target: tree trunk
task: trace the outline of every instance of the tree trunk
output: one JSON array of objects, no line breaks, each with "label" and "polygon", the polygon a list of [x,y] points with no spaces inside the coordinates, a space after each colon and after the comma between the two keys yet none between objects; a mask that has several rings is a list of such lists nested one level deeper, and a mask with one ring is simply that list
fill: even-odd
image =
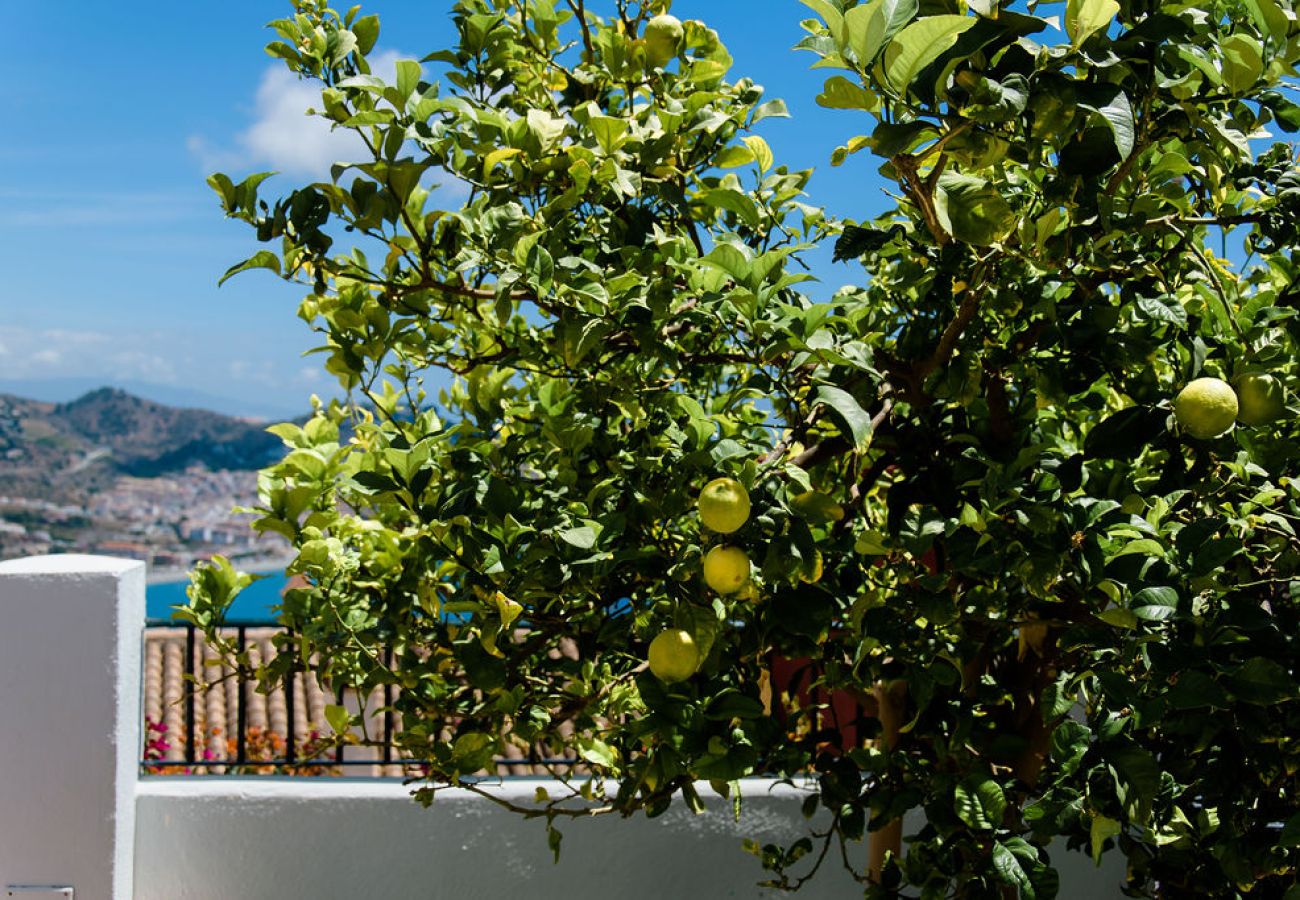
[{"label": "tree trunk", "polygon": [[[882,745],[887,752],[892,752],[897,744],[906,704],[906,682],[897,681],[892,684],[878,682],[874,687],[873,692],[877,708],[877,717],[882,727]],[[870,833],[869,844],[868,876],[873,883],[879,883],[887,855],[901,856],[903,819],[899,818]]]}]

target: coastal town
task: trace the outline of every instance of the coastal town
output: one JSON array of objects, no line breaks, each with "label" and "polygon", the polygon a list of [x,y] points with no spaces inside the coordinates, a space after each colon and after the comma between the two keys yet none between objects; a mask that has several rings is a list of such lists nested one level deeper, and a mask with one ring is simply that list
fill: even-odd
[{"label": "coastal town", "polygon": [[187,569],[219,552],[249,567],[270,564],[286,556],[288,548],[282,536],[258,533],[249,526],[252,516],[233,511],[257,504],[257,472],[252,470],[213,470],[195,464],[181,472],[155,477],[119,476],[108,488],[74,500],[49,500],[38,497],[0,495],[0,560],[53,553],[78,552],[145,560],[154,576]]}]

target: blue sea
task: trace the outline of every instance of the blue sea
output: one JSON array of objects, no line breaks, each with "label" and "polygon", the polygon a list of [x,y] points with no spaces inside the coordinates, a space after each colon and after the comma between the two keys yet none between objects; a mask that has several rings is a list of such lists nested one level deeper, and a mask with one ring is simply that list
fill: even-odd
[{"label": "blue sea", "polygon": [[[244,589],[236,598],[227,614],[227,619],[258,620],[268,620],[272,618],[272,607],[278,603],[288,580],[282,570],[259,574],[266,576]],[[166,619],[171,617],[173,606],[187,604],[186,588],[189,580],[149,583],[146,594],[146,611],[149,618]]]}]

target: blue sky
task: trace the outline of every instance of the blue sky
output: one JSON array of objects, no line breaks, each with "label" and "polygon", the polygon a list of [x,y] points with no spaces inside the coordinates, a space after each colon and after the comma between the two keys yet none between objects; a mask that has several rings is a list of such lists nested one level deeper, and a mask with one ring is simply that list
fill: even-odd
[{"label": "blue sky", "polygon": [[[292,10],[281,0],[228,0],[220,5],[139,0],[129,4],[0,0],[8,30],[9,77],[0,92],[0,388],[54,400],[99,383],[117,383],[171,402],[189,402],[249,415],[284,416],[306,410],[309,394],[333,391],[317,356],[302,357],[314,337],[294,315],[300,291],[263,272],[245,274],[217,289],[220,273],[257,249],[248,228],[225,220],[204,178],[218,168],[234,177],[272,169],[284,174],[268,183],[271,191],[327,176],[329,162],[346,153],[324,127],[301,115],[316,93],[261,50],[272,35],[264,24]],[[871,126],[850,113],[820,109],[814,101],[825,73],[808,70],[813,56],[788,49],[803,36],[798,23],[811,13],[794,0],[677,0],[672,11],[682,18],[701,18],[719,30],[737,62],[731,77],[749,76],[788,103],[793,119],[766,121],[762,130],[780,161],[795,168],[816,167],[810,198],[840,215],[862,219],[886,205],[873,160],[865,153],[835,170],[827,162],[832,148]],[[374,0],[363,9],[380,15],[383,27],[377,53],[415,58],[451,42],[450,0]],[[855,266],[831,265],[828,247],[812,259],[823,284],[810,291],[818,297],[862,276]]]}]

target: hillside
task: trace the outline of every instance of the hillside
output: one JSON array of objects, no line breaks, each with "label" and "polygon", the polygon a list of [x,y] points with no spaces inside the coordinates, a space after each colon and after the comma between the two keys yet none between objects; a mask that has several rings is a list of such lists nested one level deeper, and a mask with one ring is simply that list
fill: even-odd
[{"label": "hillside", "polygon": [[256,469],[275,459],[281,447],[279,439],[265,432],[263,426],[203,410],[174,408],[137,397],[118,389],[101,388],[68,403],[52,405],[0,393],[0,494],[58,499],[86,494],[109,484],[117,475],[156,476],[202,464],[212,469]]}]

